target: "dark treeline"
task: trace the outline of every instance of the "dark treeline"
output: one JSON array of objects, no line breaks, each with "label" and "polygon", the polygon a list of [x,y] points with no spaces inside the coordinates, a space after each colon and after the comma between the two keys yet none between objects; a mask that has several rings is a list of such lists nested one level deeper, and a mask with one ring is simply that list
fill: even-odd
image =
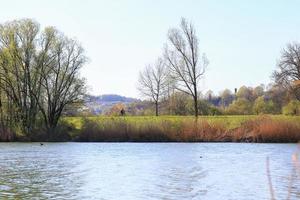
[{"label": "dark treeline", "polygon": [[55,132],[61,115],[66,107],[73,103],[79,102],[84,92],[84,81],[79,75],[79,70],[86,61],[83,49],[76,41],[67,37],[62,33],[53,27],[47,27],[42,30],[37,22],[29,19],[23,19],[5,23],[0,25],[0,116],[1,140],[10,140],[13,135],[20,133],[29,138],[35,137],[35,133],[44,134],[46,138],[51,138]]}]

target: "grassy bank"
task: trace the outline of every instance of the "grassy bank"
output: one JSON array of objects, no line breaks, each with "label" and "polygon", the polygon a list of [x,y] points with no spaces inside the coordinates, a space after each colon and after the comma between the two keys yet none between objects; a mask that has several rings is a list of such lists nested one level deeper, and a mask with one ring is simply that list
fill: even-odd
[{"label": "grassy bank", "polygon": [[127,142],[218,142],[298,142],[300,139],[300,117],[278,115],[266,116],[259,116],[252,115],[248,116],[204,116],[197,119],[191,116],[172,116],[150,117],[91,117],[87,118],[73,117],[64,118],[63,121],[75,128],[71,132],[71,137],[78,141],[86,141]]}]

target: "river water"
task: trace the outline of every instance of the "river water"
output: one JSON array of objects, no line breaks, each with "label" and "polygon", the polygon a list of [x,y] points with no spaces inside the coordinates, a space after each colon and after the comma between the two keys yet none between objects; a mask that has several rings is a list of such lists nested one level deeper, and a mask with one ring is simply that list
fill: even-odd
[{"label": "river water", "polygon": [[[298,149],[296,144],[260,144],[226,143],[45,143],[41,145],[37,143],[0,143],[0,199],[123,199],[133,200],[138,199],[252,199],[270,199],[269,187],[266,169],[266,158],[269,157],[272,182],[276,199],[285,199],[290,188],[291,199],[300,198],[300,181],[292,171],[293,167],[291,158],[293,153]],[[293,177],[292,186],[289,186]]]}]

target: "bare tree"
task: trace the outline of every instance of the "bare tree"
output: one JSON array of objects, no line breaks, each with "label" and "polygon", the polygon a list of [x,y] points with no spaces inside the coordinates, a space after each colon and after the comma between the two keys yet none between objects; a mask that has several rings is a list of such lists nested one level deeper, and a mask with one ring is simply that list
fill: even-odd
[{"label": "bare tree", "polygon": [[81,68],[86,61],[83,48],[74,40],[68,38],[53,28],[49,28],[48,33],[54,38],[52,44],[49,48],[48,57],[53,58],[44,63],[41,69],[40,82],[43,92],[42,96],[36,93],[32,94],[37,98],[39,107],[44,119],[45,125],[49,134],[50,133],[54,132],[60,117],[66,106],[72,104],[80,102],[83,98],[85,91],[84,80],[78,75]]},{"label": "bare tree", "polygon": [[168,33],[168,42],[165,49],[165,56],[166,62],[170,70],[172,78],[177,81],[176,88],[180,91],[192,96],[194,103],[194,113],[197,118],[198,114],[198,108],[199,80],[203,77],[208,61],[204,53],[201,58],[199,55],[198,38],[197,38],[194,26],[186,21],[186,19],[182,18],[181,23],[180,29],[176,28],[170,29]]},{"label": "bare tree", "polygon": [[273,77],[275,78],[276,83],[281,85],[284,86],[292,91],[297,99],[300,100],[300,85],[295,83],[299,83],[300,79],[300,43],[295,42],[287,45],[287,47],[282,50],[281,58],[280,59],[278,63],[278,70],[273,73]]},{"label": "bare tree", "polygon": [[158,58],[154,66],[149,65],[145,67],[145,68],[141,73],[140,71],[139,80],[139,84],[138,89],[144,96],[148,97],[155,102],[155,113],[157,117],[159,115],[158,106],[161,99],[165,93],[167,88],[168,79],[167,78],[167,73],[166,68],[161,58]]}]

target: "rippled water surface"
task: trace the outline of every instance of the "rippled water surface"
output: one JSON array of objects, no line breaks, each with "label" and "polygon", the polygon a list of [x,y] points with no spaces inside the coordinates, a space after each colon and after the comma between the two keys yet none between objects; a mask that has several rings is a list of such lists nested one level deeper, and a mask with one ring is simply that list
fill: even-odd
[{"label": "rippled water surface", "polygon": [[292,187],[289,187],[292,165],[291,156],[297,149],[296,144],[245,144],[223,143],[46,143],[42,146],[38,143],[0,143],[0,199],[6,198],[33,199],[127,199],[131,200],[142,199],[270,199],[266,169],[266,156],[270,157],[270,166],[273,184],[277,198],[282,199],[286,197],[288,188],[291,188],[292,199],[300,198],[299,188],[299,180],[295,180]]}]

